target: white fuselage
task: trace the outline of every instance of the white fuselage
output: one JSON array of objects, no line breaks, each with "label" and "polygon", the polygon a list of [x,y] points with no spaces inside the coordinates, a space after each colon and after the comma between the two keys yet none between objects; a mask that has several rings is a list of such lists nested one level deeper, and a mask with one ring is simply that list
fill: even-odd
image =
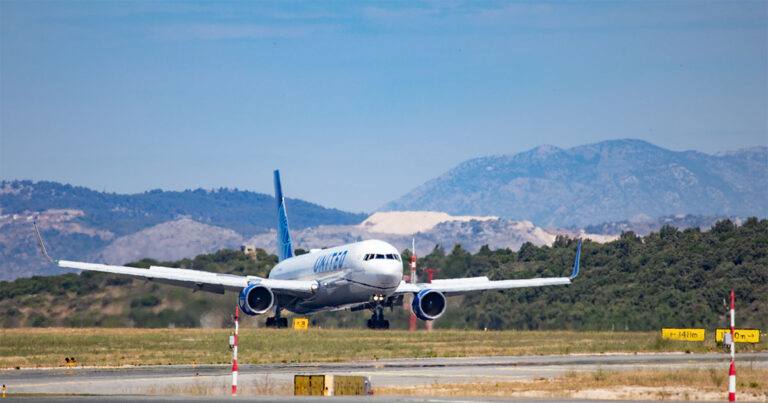
[{"label": "white fuselage", "polygon": [[278,301],[279,307],[298,313],[309,313],[371,302],[374,294],[387,298],[392,295],[402,280],[403,271],[402,260],[396,248],[388,243],[378,240],[367,240],[359,242],[321,250],[283,260],[272,269],[268,277],[272,279],[287,280],[314,280],[318,282],[318,290],[310,297],[305,299],[291,298],[283,298]]}]

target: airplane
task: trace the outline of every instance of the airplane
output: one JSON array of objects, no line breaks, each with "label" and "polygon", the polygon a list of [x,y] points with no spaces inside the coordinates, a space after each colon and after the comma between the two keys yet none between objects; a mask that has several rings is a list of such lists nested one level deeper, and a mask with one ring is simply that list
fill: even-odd
[{"label": "airplane", "polygon": [[413,294],[412,311],[420,320],[431,321],[440,317],[446,310],[446,297],[492,290],[570,284],[579,272],[581,242],[578,243],[572,274],[568,277],[559,277],[497,280],[491,281],[486,276],[435,280],[430,283],[411,283],[403,281],[403,265],[401,255],[393,245],[380,240],[366,240],[340,246],[311,251],[306,254],[295,256],[290,236],[285,201],[282,191],[279,170],[274,170],[274,183],[278,222],[277,241],[279,260],[266,277],[233,275],[187,269],[152,266],[148,269],[53,259],[48,254],[35,222],[34,226],[44,258],[61,267],[112,273],[219,294],[229,291],[239,292],[238,305],[243,313],[254,316],[271,312],[273,316],[267,318],[266,327],[287,328],[287,318],[281,317],[281,308],[297,314],[310,314],[322,311],[347,309],[353,311],[368,309],[373,313],[366,325],[372,329],[389,329],[389,321],[384,318],[383,309],[401,303],[404,295]]}]

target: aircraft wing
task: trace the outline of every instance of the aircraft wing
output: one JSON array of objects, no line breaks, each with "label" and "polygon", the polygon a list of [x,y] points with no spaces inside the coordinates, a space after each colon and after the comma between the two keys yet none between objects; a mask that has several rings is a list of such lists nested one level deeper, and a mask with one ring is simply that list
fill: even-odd
[{"label": "aircraft wing", "polygon": [[407,283],[402,280],[394,294],[418,293],[423,290],[432,290],[439,291],[447,296],[456,295],[460,295],[489,290],[499,290],[516,288],[571,284],[572,280],[578,275],[579,269],[581,242],[579,242],[573,270],[571,276],[565,277],[534,278],[530,279],[489,280],[486,276],[478,277],[434,280],[432,283]]},{"label": "aircraft wing", "polygon": [[242,276],[187,269],[152,266],[148,269],[113,265],[80,262],[52,259],[48,256],[36,225],[35,225],[42,252],[47,259],[61,267],[110,273],[135,277],[157,282],[190,288],[197,290],[223,294],[226,290],[239,291],[251,284],[261,284],[269,288],[277,295],[305,296],[314,292],[318,286],[316,281],[306,280],[280,280],[251,276]]}]

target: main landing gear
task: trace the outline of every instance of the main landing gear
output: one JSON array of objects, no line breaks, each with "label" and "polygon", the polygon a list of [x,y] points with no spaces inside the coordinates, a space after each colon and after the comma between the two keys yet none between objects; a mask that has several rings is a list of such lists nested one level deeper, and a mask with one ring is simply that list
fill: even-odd
[{"label": "main landing gear", "polygon": [[266,328],[288,328],[288,323],[287,318],[282,318],[280,315],[280,309],[275,303],[274,312],[274,317],[268,317],[266,321]]},{"label": "main landing gear", "polygon": [[268,317],[266,321],[266,327],[269,328],[286,328],[288,327],[288,323],[287,318],[273,317]]}]

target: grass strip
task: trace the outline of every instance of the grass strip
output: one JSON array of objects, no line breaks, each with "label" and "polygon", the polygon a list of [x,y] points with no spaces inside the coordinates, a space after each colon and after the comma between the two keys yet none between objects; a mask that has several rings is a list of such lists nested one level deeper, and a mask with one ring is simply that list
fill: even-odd
[{"label": "grass strip", "polygon": [[[315,329],[303,331],[268,329],[242,329],[239,338],[239,363],[247,364],[318,362],[399,358],[538,355],[618,352],[700,352],[725,351],[715,344],[713,332],[704,342],[680,342],[661,339],[659,332],[483,331],[441,330],[432,332],[378,331],[363,329],[341,329],[337,330]],[[22,328],[0,330],[0,368],[58,367],[65,366],[64,357],[76,357],[78,366],[163,365],[172,364],[219,364],[231,362],[232,353],[228,346],[229,329],[222,329]],[[768,343],[764,340],[757,344],[738,344],[738,352],[768,351]]]}]

